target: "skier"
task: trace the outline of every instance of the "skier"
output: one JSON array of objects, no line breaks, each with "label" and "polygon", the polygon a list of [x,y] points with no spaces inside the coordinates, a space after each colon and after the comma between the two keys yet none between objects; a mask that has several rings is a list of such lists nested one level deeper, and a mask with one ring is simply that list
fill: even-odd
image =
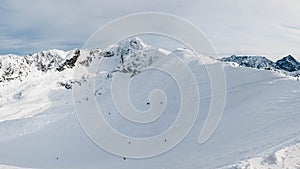
[{"label": "skier", "polygon": [[123,65],[124,62],[124,58],[122,54],[121,56],[121,62]]}]

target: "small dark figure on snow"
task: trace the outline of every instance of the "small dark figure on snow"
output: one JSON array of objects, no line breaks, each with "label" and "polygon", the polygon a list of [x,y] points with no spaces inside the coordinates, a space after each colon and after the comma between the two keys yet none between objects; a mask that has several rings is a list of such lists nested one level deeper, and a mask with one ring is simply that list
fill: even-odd
[{"label": "small dark figure on snow", "polygon": [[123,65],[124,62],[124,58],[122,54],[121,56],[121,62]]}]

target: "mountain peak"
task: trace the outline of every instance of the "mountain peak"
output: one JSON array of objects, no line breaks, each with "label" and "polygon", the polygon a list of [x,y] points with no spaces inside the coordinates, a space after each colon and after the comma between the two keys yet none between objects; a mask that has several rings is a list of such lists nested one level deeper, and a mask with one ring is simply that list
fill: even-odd
[{"label": "mountain peak", "polygon": [[279,60],[285,60],[290,62],[297,63],[297,60],[291,55],[287,55],[289,56],[284,57],[281,59]]},{"label": "mountain peak", "polygon": [[286,70],[284,71],[292,72],[300,70],[300,63],[291,55],[289,55],[279,60],[275,63],[276,68]]},{"label": "mountain peak", "polygon": [[119,50],[119,51],[123,49],[124,51],[124,49],[129,50],[140,50],[144,48],[148,48],[150,46],[148,45],[147,44],[143,42],[143,40],[137,37],[131,37],[133,38],[129,38],[122,41],[114,45],[110,46],[109,50]]}]

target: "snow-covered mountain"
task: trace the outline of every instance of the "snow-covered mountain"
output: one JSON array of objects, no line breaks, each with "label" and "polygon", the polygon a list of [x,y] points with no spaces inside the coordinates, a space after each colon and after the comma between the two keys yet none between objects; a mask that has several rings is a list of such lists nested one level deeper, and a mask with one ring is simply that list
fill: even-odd
[{"label": "snow-covered mountain", "polygon": [[293,76],[298,77],[300,76],[300,62],[297,61],[293,56],[289,55],[275,62],[272,61],[262,56],[240,56],[232,55],[231,57],[227,57],[220,59],[220,61],[225,62],[232,62],[236,63],[241,66],[245,67],[249,67],[253,68],[270,70],[279,71],[286,74]]},{"label": "snow-covered mountain", "polygon": [[[94,59],[98,59],[107,58],[113,57],[118,64],[113,71],[120,71],[125,73],[129,73],[136,74],[142,69],[148,66],[153,63],[158,58],[154,58],[161,53],[160,49],[153,49],[148,45],[143,42],[138,38],[133,38],[128,40],[112,46],[102,50],[98,49],[94,50],[82,50],[76,49],[67,52],[59,50],[53,50],[43,51],[35,54],[29,55],[22,57],[14,55],[6,55],[0,56],[0,81],[3,84],[9,83],[8,82],[17,80],[22,81],[22,80],[37,76],[43,76],[50,72],[58,74],[63,74],[77,65],[88,67]],[[70,80],[73,76],[69,76]],[[131,68],[136,68],[132,70]],[[139,56],[143,55],[143,57]]]},{"label": "snow-covered mountain", "polygon": [[22,57],[14,55],[8,55],[0,56],[0,82],[15,80],[21,80],[29,75],[30,72],[35,71],[47,72],[47,71],[57,67],[64,59],[66,57],[67,53],[67,52],[62,51],[58,50],[50,50],[46,51],[43,51],[35,54]]},{"label": "snow-covered mountain", "polygon": [[[266,157],[287,145],[293,145],[299,141],[300,116],[299,112],[300,90],[299,82],[294,79],[274,71],[244,68],[251,67],[263,69],[274,68],[274,63],[266,58],[260,57],[255,58],[251,57],[240,58],[237,56],[227,61],[239,63],[245,67],[237,67],[223,62],[227,83],[227,101],[222,121],[213,136],[204,144],[197,143],[199,135],[211,103],[211,85],[205,67],[199,58],[186,48],[182,48],[172,51],[154,48],[137,38],[132,38],[104,49],[87,50],[77,49],[67,52],[56,50],[45,51],[23,57],[12,55],[0,56],[0,77],[0,164],[4,165],[31,168],[101,168],[105,169],[120,168],[136,168],[151,169],[155,168],[176,169],[186,168],[187,169],[228,167],[241,167],[236,165],[229,165],[254,157]],[[93,143],[81,128],[76,115],[72,95],[72,88],[75,83],[83,83],[83,81],[74,78],[74,71],[75,67],[90,68],[95,60],[100,61],[98,78],[95,82],[95,99],[101,108],[105,119],[113,128],[126,135],[137,137],[150,137],[162,132],[172,125],[176,119],[180,105],[180,91],[174,79],[166,74],[158,71],[141,71],[165,56],[171,53],[179,57],[190,67],[196,78],[200,93],[200,109],[196,122],[190,134],[174,149],[157,157],[144,159],[133,159],[116,156],[101,149]],[[165,92],[167,101],[166,107],[162,116],[154,122],[148,125],[131,123],[122,117],[114,107],[109,88],[114,73],[130,74],[133,79],[129,90],[132,95],[130,97],[134,106],[140,110],[149,110],[148,94],[155,89],[160,89]],[[266,162],[269,167],[273,165],[271,156]],[[296,63],[290,57],[283,62]],[[300,167],[295,159],[291,167]],[[280,62],[280,68],[284,70],[285,64]]]}]

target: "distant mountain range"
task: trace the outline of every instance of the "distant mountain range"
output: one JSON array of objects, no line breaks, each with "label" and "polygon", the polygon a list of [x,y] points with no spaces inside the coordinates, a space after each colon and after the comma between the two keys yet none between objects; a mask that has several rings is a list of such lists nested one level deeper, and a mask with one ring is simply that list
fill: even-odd
[{"label": "distant mountain range", "polygon": [[[119,56],[121,67],[118,68],[121,70],[114,70],[117,71],[128,72],[135,58],[134,56],[130,63],[124,67],[124,61],[125,57],[130,59],[133,56],[147,53],[150,58],[142,57],[146,61],[141,61],[139,68],[135,70],[131,70],[133,75],[139,72],[140,69],[150,64],[157,58],[154,56],[161,52],[166,52],[161,49],[155,49],[145,43],[140,39],[134,38],[122,43],[111,46],[106,49],[87,50],[81,49],[76,49],[69,51],[55,50],[57,49],[52,50],[42,51],[38,53],[28,55],[23,57],[15,55],[4,55],[0,56],[0,83],[15,80],[19,80],[21,81],[30,74],[36,76],[41,73],[54,72],[63,72],[74,67],[76,63],[80,64],[81,66],[88,67],[93,60],[105,57]],[[289,55],[275,62],[274,62],[263,56],[240,56],[232,55],[218,60],[222,62],[233,62],[238,64],[239,66],[246,67],[269,70],[283,73],[290,76],[299,77],[300,75],[300,63],[293,56]],[[180,56],[184,54],[184,57],[193,57],[193,52],[187,49],[180,48],[172,52],[176,55]]]},{"label": "distant mountain range", "polygon": [[261,56],[240,56],[232,55],[231,57],[227,57],[220,59],[220,61],[225,62],[233,62],[243,67],[248,67],[260,69],[270,70],[279,71],[283,73],[291,76],[298,77],[300,76],[300,62],[296,60],[293,56],[289,55],[281,59],[274,62],[265,57]]}]

